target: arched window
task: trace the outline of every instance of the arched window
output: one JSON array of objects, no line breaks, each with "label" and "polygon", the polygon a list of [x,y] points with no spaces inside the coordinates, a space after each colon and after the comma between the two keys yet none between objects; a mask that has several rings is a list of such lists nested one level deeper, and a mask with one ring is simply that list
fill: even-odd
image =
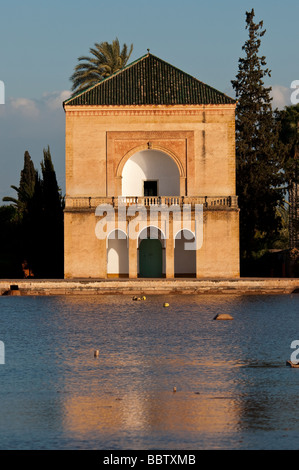
[{"label": "arched window", "polygon": [[175,161],[170,156],[163,152],[158,150],[144,150],[138,152],[130,157],[123,167],[122,176],[122,196],[136,196],[140,197],[147,196],[180,196],[180,175],[178,167]]},{"label": "arched window", "polygon": [[122,230],[116,229],[111,232],[107,238],[107,277],[128,277],[129,270],[128,255],[128,249],[127,236]]},{"label": "arched window", "polygon": [[195,237],[194,233],[187,229],[183,229],[178,232],[175,237],[174,262],[175,277],[196,277],[196,250]]}]

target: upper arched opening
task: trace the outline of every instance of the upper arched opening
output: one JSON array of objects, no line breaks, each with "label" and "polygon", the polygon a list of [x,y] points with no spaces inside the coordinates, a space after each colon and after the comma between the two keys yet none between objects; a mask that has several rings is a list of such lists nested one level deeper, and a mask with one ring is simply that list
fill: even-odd
[{"label": "upper arched opening", "polygon": [[160,150],[149,149],[138,151],[129,158],[123,166],[122,175],[122,196],[180,196],[180,172],[177,164],[171,156]]}]

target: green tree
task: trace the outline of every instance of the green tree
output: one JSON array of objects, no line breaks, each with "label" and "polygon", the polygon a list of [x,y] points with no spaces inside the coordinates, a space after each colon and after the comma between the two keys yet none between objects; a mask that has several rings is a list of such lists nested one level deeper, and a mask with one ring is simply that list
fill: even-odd
[{"label": "green tree", "polygon": [[3,201],[7,202],[11,202],[17,209],[17,216],[21,219],[28,209],[28,205],[32,197],[33,197],[36,177],[36,172],[35,168],[28,151],[25,151],[24,158],[24,166],[22,171],[21,171],[19,187],[13,186],[12,184],[11,188],[17,192],[17,198],[9,197],[4,197]]},{"label": "green tree", "polygon": [[78,57],[79,64],[76,65],[75,70],[70,79],[73,83],[72,90],[74,93],[82,91],[87,88],[94,85],[105,78],[125,67],[131,55],[133,49],[133,45],[132,43],[129,50],[127,44],[124,44],[121,50],[119,40],[116,38],[111,44],[107,42],[95,43],[94,47],[90,49],[91,57],[85,56]]},{"label": "green tree", "polygon": [[288,245],[290,258],[292,275],[298,275],[299,269],[299,183],[298,179],[299,171],[299,104],[292,106],[287,106],[282,110],[277,112],[277,118],[281,126],[280,135],[281,140],[285,146],[285,154],[283,164],[286,188],[288,193],[289,225],[289,241]]},{"label": "green tree", "polygon": [[299,104],[291,106],[287,106],[281,111],[276,110],[276,118],[280,126],[280,139],[285,147],[283,162],[283,167],[285,178],[286,189],[289,190],[289,186],[294,182],[298,182],[298,174],[297,169],[298,165],[298,161],[295,157],[296,149],[299,149]]},{"label": "green tree", "polygon": [[236,109],[236,148],[237,170],[237,193],[239,197],[240,215],[240,238],[241,258],[250,258],[255,253],[268,247],[275,238],[280,227],[280,219],[277,208],[283,198],[280,149],[278,127],[272,110],[270,93],[271,89],[264,86],[264,79],[271,76],[270,71],[266,66],[266,57],[259,55],[261,39],[266,32],[263,28],[263,20],[255,24],[254,19],[255,14],[253,8],[250,12],[246,12],[246,28],[250,36],[241,49],[245,52],[245,57],[239,59],[238,73],[232,83],[238,101]]},{"label": "green tree", "polygon": [[37,173],[28,151],[26,150],[24,154],[24,165],[21,171],[19,187],[13,185],[11,186],[17,193],[17,197],[4,197],[3,201],[12,203],[9,207],[14,210],[11,213],[11,220],[7,223],[2,225],[2,229],[7,233],[11,233],[11,238],[14,242],[14,248],[6,240],[6,250],[2,255],[2,259],[10,261],[4,264],[7,277],[15,277],[12,273],[18,273],[18,278],[22,272],[22,264],[26,263],[30,259],[31,233],[31,228],[28,224],[28,219],[30,216],[30,209],[35,192],[35,184]]},{"label": "green tree", "polygon": [[1,226],[0,235],[0,278],[23,278],[22,269],[22,255],[20,247],[21,238],[20,235],[20,224],[18,220],[16,205],[12,204],[10,205],[6,205],[0,206],[0,228]]},{"label": "green tree", "polygon": [[[24,161],[24,167],[21,174],[19,187],[11,186],[17,191],[18,199],[7,197],[3,199],[13,204],[1,213],[6,217],[2,227],[10,230],[14,235],[15,247],[13,251],[13,256],[9,256],[13,264],[19,266],[14,271],[21,270],[21,266],[25,263],[35,277],[44,278],[63,278],[63,218],[64,200],[59,189],[49,147],[43,150],[43,159],[41,163],[41,177],[35,169],[28,152],[25,152]],[[9,224],[7,220],[9,214],[10,219]],[[0,253],[0,266],[1,264],[1,251]],[[7,228],[10,223],[12,228]]]},{"label": "green tree", "polygon": [[64,237],[63,216],[64,201],[57,183],[56,175],[49,146],[43,150],[43,159],[41,162],[41,177],[36,177],[34,197],[31,200],[29,211],[29,215],[26,221],[27,227],[30,227],[31,236],[30,245],[30,260],[35,276],[45,278],[59,278],[63,277],[63,241]]}]

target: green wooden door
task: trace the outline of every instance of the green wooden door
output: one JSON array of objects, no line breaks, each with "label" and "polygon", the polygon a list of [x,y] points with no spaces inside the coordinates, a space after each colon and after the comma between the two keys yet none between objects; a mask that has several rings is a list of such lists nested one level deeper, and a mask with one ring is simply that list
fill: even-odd
[{"label": "green wooden door", "polygon": [[162,277],[162,247],[161,242],[157,239],[145,239],[141,241],[139,249],[139,269],[140,277],[151,278],[158,278]]}]

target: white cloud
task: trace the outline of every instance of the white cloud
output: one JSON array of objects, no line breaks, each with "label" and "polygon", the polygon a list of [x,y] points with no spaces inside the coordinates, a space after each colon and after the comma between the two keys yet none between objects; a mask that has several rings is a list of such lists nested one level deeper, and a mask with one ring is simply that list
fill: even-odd
[{"label": "white cloud", "polygon": [[10,106],[12,110],[17,112],[24,116],[29,117],[35,118],[39,115],[39,111],[37,103],[33,100],[25,98],[10,98],[8,101],[7,106]]},{"label": "white cloud", "polygon": [[25,117],[34,120],[46,114],[50,114],[54,112],[62,110],[62,103],[71,96],[71,92],[67,90],[61,90],[63,91],[45,92],[40,99],[30,99],[21,97],[15,98],[10,97],[6,100],[6,104],[0,106],[0,116],[14,116]]},{"label": "white cloud", "polygon": [[50,110],[54,110],[61,109],[63,101],[64,101],[70,97],[71,93],[71,92],[67,90],[62,90],[64,91],[45,92],[42,96],[42,101]]},{"label": "white cloud", "polygon": [[64,189],[64,178],[65,124],[65,115],[62,104],[65,99],[69,98],[71,94],[68,90],[59,90],[61,91],[46,92],[40,97],[36,99],[31,99],[23,97],[6,97],[5,104],[0,104],[0,156],[2,167],[6,169],[0,173],[0,206],[2,196],[14,194],[12,190],[10,193],[10,184],[18,184],[23,163],[24,154],[25,150],[28,150],[36,167],[39,168],[43,153],[43,148],[50,147],[58,181],[60,186]]},{"label": "white cloud", "polygon": [[273,86],[272,87],[271,96],[273,99],[272,104],[272,108],[275,109],[275,108],[282,109],[286,106],[290,106],[291,105],[291,101],[290,100],[292,91],[291,88],[279,85],[275,85]]}]

